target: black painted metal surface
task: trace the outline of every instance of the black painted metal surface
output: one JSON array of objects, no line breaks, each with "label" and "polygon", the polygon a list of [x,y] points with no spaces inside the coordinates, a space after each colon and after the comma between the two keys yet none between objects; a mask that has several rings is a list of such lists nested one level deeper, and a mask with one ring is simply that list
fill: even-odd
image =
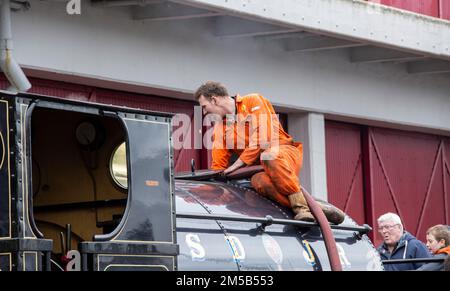
[{"label": "black painted metal surface", "polygon": [[128,199],[124,216],[118,226],[110,235],[96,235],[94,241],[81,243],[81,251],[85,258],[85,269],[94,270],[176,270],[179,250],[176,240],[175,226],[175,213],[173,165],[171,142],[171,126],[170,119],[164,117],[133,114],[119,112],[118,116],[122,121],[127,131],[128,183]]},{"label": "black painted metal surface", "polygon": [[[176,180],[177,213],[195,213],[202,214],[232,216],[233,220],[216,220],[188,218],[183,216],[177,219],[177,233],[180,246],[180,254],[178,261],[180,270],[330,270],[329,264],[324,243],[320,230],[317,226],[300,228],[290,225],[273,224],[261,229],[261,223],[246,221],[248,217],[264,217],[269,215],[276,219],[292,219],[292,212],[262,197],[252,190],[232,183]],[[366,235],[360,235],[359,231],[334,229],[342,263],[344,270],[382,270],[380,259],[375,249]],[[361,229],[348,216],[342,225]],[[243,221],[237,221],[240,216]]]},{"label": "black painted metal surface", "polygon": [[138,242],[174,243],[174,236],[172,232],[174,228],[173,213],[173,193],[170,152],[170,124],[156,121],[142,120],[131,118],[123,118],[128,134],[127,150],[129,159],[129,198],[125,216],[117,234],[112,234],[109,238],[104,236],[97,236],[97,240],[131,241]]},{"label": "black painted metal surface", "polygon": [[[8,99],[0,99],[0,238],[7,238],[11,236],[10,215],[11,210],[10,201],[11,192],[10,177],[9,134],[9,105],[11,101]],[[0,254],[0,261],[1,263],[4,259]],[[3,264],[0,263],[0,269]]]}]

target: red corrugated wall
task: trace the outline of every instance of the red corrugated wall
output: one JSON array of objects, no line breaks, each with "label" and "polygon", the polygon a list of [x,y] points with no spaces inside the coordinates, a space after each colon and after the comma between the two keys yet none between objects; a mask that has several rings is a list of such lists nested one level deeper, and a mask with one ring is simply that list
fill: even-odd
[{"label": "red corrugated wall", "polygon": [[445,212],[446,222],[448,226],[450,223],[450,138],[445,139],[444,148],[444,155],[443,153],[444,161],[443,169],[444,175],[444,185],[443,183],[445,196],[444,197],[444,204],[448,206],[445,208]]},{"label": "red corrugated wall", "polygon": [[[42,79],[29,78],[33,86],[29,93],[40,94],[68,99],[86,101],[130,107],[156,111],[188,114],[192,119],[194,112],[194,106],[196,103],[188,101],[173,99],[150,95],[137,94],[98,88],[94,87]],[[174,150],[174,157],[175,171],[190,171],[191,158],[196,161],[197,168],[200,168],[206,164],[201,160],[208,157],[201,150],[191,149]],[[4,76],[0,73],[0,88],[4,89],[8,84]],[[191,130],[191,138],[194,133]],[[178,128],[174,126],[174,131]]]},{"label": "red corrugated wall", "polygon": [[[387,212],[395,212],[401,217],[407,230],[424,241],[426,230],[431,226],[438,224],[450,224],[450,138],[440,136],[380,128],[363,127],[335,122],[327,121],[326,126],[327,168],[328,193],[330,202],[345,210],[360,223],[367,223],[376,228],[376,221],[379,216]],[[377,232],[372,232],[371,237],[376,245],[383,241]]]},{"label": "red corrugated wall", "polygon": [[450,20],[450,1],[448,0],[440,0],[440,17],[444,19]]},{"label": "red corrugated wall", "polygon": [[435,17],[439,17],[439,1],[449,1],[447,0],[368,0],[371,2],[379,3],[385,5],[394,7],[426,15]]},{"label": "red corrugated wall", "polygon": [[349,214],[357,223],[362,224],[366,222],[364,204],[363,177],[361,134],[361,127],[354,125],[328,121],[326,123],[326,148],[327,170],[328,197],[329,201]]},{"label": "red corrugated wall", "polygon": [[[431,226],[438,224],[449,224],[448,210],[450,206],[448,199],[449,193],[445,185],[449,183],[448,166],[448,158],[445,150],[448,139],[438,136],[376,128],[370,128],[367,133],[367,149],[369,158],[370,172],[364,175],[370,175],[370,185],[365,189],[372,208],[372,214],[369,220],[374,224],[379,216],[387,212],[396,212],[402,219],[406,230],[418,236],[421,240],[425,241],[425,232]],[[375,232],[375,239],[377,243],[381,242],[381,236]]]}]

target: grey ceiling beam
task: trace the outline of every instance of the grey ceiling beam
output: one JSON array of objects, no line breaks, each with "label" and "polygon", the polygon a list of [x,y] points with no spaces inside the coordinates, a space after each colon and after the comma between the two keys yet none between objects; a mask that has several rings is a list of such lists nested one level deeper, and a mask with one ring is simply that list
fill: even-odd
[{"label": "grey ceiling beam", "polygon": [[449,61],[439,60],[428,60],[426,61],[420,61],[412,62],[408,63],[407,68],[408,73],[413,74],[431,74],[446,73],[450,73],[450,63]]},{"label": "grey ceiling beam", "polygon": [[29,1],[23,0],[18,0],[14,1],[14,0],[10,2],[10,7],[13,12],[24,11],[29,10],[31,7],[31,5]]},{"label": "grey ceiling beam", "polygon": [[371,46],[363,46],[365,47],[352,48],[350,54],[350,58],[351,62],[358,63],[365,63],[386,62],[390,62],[407,61],[423,59],[424,56],[401,51],[383,48]]},{"label": "grey ceiling beam", "polygon": [[305,31],[299,30],[298,30],[290,32],[265,35],[259,36],[255,36],[256,39],[261,40],[272,41],[290,39],[290,38],[301,39],[310,36],[315,35],[313,34]]},{"label": "grey ceiling beam", "polygon": [[285,50],[290,51],[307,52],[325,50],[337,49],[353,47],[365,45],[363,44],[349,41],[341,39],[338,39],[320,35],[315,35],[307,37],[301,39],[292,38],[285,40]]},{"label": "grey ceiling beam", "polygon": [[257,21],[249,20],[241,18],[229,16],[220,16],[215,19],[214,31],[213,34],[219,37],[246,37],[267,35],[280,34],[298,31],[294,29],[279,26]]},{"label": "grey ceiling beam", "polygon": [[406,11],[402,11],[389,7],[366,1],[356,0],[313,0],[232,0],[172,0],[183,4],[217,10],[229,15],[253,19],[257,21],[267,22],[277,25],[310,31],[338,38],[344,37],[349,40],[379,46],[386,47],[411,53],[450,60],[450,22]]},{"label": "grey ceiling beam", "polygon": [[159,3],[166,2],[166,0],[91,0],[91,5],[97,7],[111,7],[132,6],[136,6],[134,5],[144,6],[150,4],[154,4]]},{"label": "grey ceiling beam", "polygon": [[220,13],[214,11],[178,4],[176,3],[164,2],[160,3],[150,4],[143,7],[134,6],[132,14],[134,20],[150,20],[154,21],[173,20],[177,20],[198,18],[211,17],[220,15]]}]

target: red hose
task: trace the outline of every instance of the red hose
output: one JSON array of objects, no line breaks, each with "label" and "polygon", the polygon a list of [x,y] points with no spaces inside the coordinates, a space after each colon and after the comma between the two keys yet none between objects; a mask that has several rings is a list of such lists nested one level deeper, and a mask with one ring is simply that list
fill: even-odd
[{"label": "red hose", "polygon": [[334,271],[342,271],[342,265],[341,265],[337,247],[336,242],[329,223],[326,217],[317,201],[302,187],[302,191],[304,195],[311,212],[316,219],[321,229],[327,251],[327,254],[330,262],[331,270]]}]

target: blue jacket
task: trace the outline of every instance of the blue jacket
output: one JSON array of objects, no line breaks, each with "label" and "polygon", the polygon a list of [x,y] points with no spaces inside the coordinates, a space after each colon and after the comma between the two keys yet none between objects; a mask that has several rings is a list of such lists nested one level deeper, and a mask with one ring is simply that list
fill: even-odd
[{"label": "blue jacket", "polygon": [[[384,243],[380,245],[377,249],[380,254],[382,260],[401,259],[429,258],[432,256],[431,255],[426,246],[426,245],[407,232],[404,232],[392,254],[390,254],[387,247]],[[404,263],[402,264],[385,264],[384,266],[385,270],[390,271],[398,271],[415,270],[422,266],[424,263]]]}]

